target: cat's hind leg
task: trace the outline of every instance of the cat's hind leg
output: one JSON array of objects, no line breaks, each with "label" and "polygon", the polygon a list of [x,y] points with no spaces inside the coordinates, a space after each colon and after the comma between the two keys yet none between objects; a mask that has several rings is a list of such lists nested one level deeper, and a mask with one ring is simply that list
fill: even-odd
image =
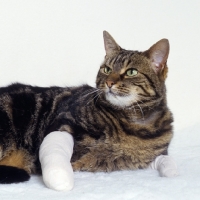
[{"label": "cat's hind leg", "polygon": [[22,150],[14,150],[7,152],[7,155],[3,157],[0,161],[0,183],[3,184],[17,183],[27,181],[30,179],[30,171],[28,159],[27,154]]},{"label": "cat's hind leg", "polygon": [[174,177],[178,175],[178,171],[177,166],[175,162],[170,156],[165,155],[161,155],[157,157],[156,158],[152,163],[151,163],[149,167],[152,169],[158,170],[158,171],[160,175],[160,176],[165,177]]},{"label": "cat's hind leg", "polygon": [[71,190],[73,187],[74,183],[74,179],[73,170],[70,162],[73,151],[74,142],[73,139],[72,135],[67,132],[55,131],[56,132],[52,132],[45,137],[40,147],[39,156],[41,164],[43,179],[44,182],[46,186],[52,189],[57,190]]}]

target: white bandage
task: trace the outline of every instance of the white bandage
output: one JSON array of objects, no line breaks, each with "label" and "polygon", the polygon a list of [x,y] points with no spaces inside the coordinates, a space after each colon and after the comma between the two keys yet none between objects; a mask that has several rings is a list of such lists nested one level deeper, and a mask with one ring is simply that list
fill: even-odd
[{"label": "white bandage", "polygon": [[177,166],[174,160],[169,156],[163,155],[161,155],[157,157],[156,158],[150,165],[150,168],[153,169],[158,170],[160,175],[160,176],[165,177],[174,177],[178,175],[178,171]]},{"label": "white bandage", "polygon": [[44,182],[46,186],[52,189],[61,191],[62,190],[71,190],[73,187],[74,183],[74,179],[73,170],[70,162],[73,151],[74,142],[73,139],[72,135],[67,132],[55,131],[56,132],[52,132],[45,137],[40,147],[39,153],[39,157],[41,164],[43,179]]}]

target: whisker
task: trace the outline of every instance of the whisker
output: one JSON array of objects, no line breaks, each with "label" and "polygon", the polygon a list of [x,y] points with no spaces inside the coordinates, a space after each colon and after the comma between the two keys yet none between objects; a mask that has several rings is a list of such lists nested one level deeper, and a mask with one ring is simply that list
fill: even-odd
[{"label": "whisker", "polygon": [[99,98],[100,94],[102,94],[102,91],[95,91],[99,93],[95,94],[95,95],[91,100],[90,98],[90,102],[89,100],[86,105],[87,105],[91,102],[97,97]]},{"label": "whisker", "polygon": [[[100,91],[100,92],[101,93],[97,94],[97,98],[95,104],[95,106],[100,96],[103,92],[104,91]],[[96,97],[95,95],[94,99]]]},{"label": "whisker", "polygon": [[[132,105],[133,107],[134,113],[137,120],[137,113],[134,105]],[[128,98],[130,100],[132,100],[131,97],[127,96],[125,97]]]},{"label": "whisker", "polygon": [[142,109],[138,102],[136,100],[137,105],[140,109],[142,116],[143,122],[144,120],[144,114]]},{"label": "whisker", "polygon": [[152,110],[153,110],[155,109],[151,107],[147,105],[147,104],[140,100],[137,100],[147,107]]},{"label": "whisker", "polygon": [[[82,96],[81,100],[83,98],[84,98],[90,95],[92,95],[94,93],[99,91],[99,89],[95,89],[94,91],[93,89],[89,90],[89,93],[88,93]],[[88,92],[88,91],[85,91]],[[90,92],[90,91],[92,91]]]},{"label": "whisker", "polygon": [[135,108],[135,106],[133,106],[134,112],[137,120],[137,114]]},{"label": "whisker", "polygon": [[[152,110],[153,110],[155,109],[145,103],[141,100],[138,99],[137,101],[141,102],[142,104]],[[136,96],[140,98],[142,96],[138,95]]]}]

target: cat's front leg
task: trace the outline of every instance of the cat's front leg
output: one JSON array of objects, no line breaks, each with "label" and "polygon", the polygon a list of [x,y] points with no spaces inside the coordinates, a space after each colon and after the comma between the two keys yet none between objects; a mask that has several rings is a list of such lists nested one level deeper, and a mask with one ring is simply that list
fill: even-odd
[{"label": "cat's front leg", "polygon": [[178,171],[177,166],[175,162],[170,156],[165,155],[161,155],[157,157],[156,158],[152,163],[151,163],[149,167],[152,169],[158,170],[158,171],[160,175],[160,176],[165,177],[174,177],[178,175]]},{"label": "cat's front leg", "polygon": [[62,131],[54,131],[56,132],[52,132],[45,137],[40,147],[39,156],[40,161],[42,170],[43,180],[46,186],[52,189],[61,191],[62,190],[70,190],[73,188],[74,184],[74,179],[73,170],[70,162],[73,151],[74,142],[73,139],[72,135],[65,131],[61,132]]}]

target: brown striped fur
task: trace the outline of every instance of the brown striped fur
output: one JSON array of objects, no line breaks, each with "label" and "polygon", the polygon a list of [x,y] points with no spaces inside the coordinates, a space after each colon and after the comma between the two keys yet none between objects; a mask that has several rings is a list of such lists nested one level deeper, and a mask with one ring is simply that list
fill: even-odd
[{"label": "brown striped fur", "polygon": [[[10,166],[9,170],[14,174],[16,169],[14,167],[25,170],[28,174],[38,172],[40,172],[40,165],[38,157],[40,144],[45,136],[54,130],[66,131],[74,136],[74,150],[71,161],[74,170],[85,171],[101,171],[128,170],[146,168],[158,156],[162,154],[166,154],[173,134],[172,125],[173,119],[172,114],[167,106],[165,80],[167,76],[168,69],[166,64],[169,52],[169,44],[167,39],[160,40],[146,51],[142,52],[126,50],[119,46],[108,32],[104,31],[104,41],[106,53],[105,59],[101,66],[96,79],[96,88],[85,85],[77,87],[53,87],[45,88],[19,84],[15,84],[0,89],[0,182],[7,183],[23,181],[28,179],[28,175],[24,174],[24,180],[18,178],[5,180],[10,173],[5,166]],[[1,177],[4,171],[8,173],[5,177]]]}]

